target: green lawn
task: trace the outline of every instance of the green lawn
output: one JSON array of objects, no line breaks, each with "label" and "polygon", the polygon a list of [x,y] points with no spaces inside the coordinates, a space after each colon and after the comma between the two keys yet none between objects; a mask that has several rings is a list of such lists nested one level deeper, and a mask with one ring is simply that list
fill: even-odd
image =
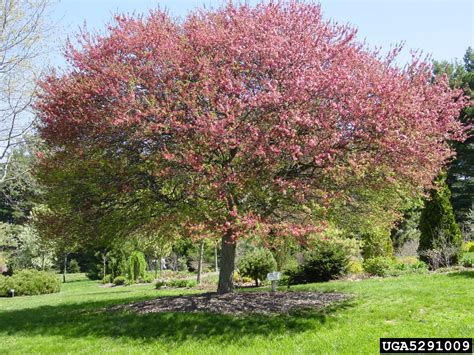
[{"label": "green lawn", "polygon": [[101,287],[95,282],[78,279],[64,285],[60,294],[0,299],[0,353],[161,353],[287,353],[378,353],[379,337],[474,337],[474,271],[445,274],[419,275],[360,281],[342,281],[293,287],[298,290],[327,291],[345,292],[353,295],[352,300],[324,311],[283,316],[248,316],[236,317],[212,314],[186,314],[170,313],[139,315],[128,312],[113,312],[105,310],[106,306],[174,294],[189,293],[193,291],[154,290],[151,285],[108,288]]}]

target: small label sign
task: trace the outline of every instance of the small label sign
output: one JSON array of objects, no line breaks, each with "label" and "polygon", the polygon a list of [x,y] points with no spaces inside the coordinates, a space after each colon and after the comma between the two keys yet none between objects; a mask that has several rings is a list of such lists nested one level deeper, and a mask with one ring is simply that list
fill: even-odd
[{"label": "small label sign", "polygon": [[275,281],[280,280],[281,274],[280,272],[272,272],[267,274],[267,280],[271,281]]}]

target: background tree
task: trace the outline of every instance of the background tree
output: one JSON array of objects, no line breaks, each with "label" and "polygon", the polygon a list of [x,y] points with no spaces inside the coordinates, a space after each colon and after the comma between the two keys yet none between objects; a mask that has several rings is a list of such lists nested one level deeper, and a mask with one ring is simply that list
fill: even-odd
[{"label": "background tree", "polygon": [[431,82],[431,66],[418,59],[401,69],[392,62],[399,49],[392,50],[385,58],[368,50],[355,40],[356,30],[323,20],[319,6],[289,1],[252,6],[228,4],[216,10],[205,10],[191,14],[178,23],[158,10],[145,17],[118,16],[105,35],[82,34],[78,47],[69,46],[67,54],[72,70],[60,75],[52,74],[41,83],[41,95],[36,106],[40,120],[39,130],[49,149],[42,161],[44,175],[55,174],[65,187],[68,183],[62,172],[73,169],[71,163],[89,168],[75,173],[87,175],[92,187],[102,184],[98,200],[90,200],[89,208],[78,209],[84,214],[91,210],[109,220],[108,226],[126,234],[138,224],[166,224],[189,230],[199,227],[221,236],[220,270],[218,292],[231,292],[237,239],[257,232],[261,237],[271,233],[291,236],[302,242],[307,234],[324,229],[324,210],[335,201],[349,200],[355,189],[375,190],[382,185],[397,184],[416,194],[429,187],[452,152],[445,140],[463,139],[463,129],[456,117],[466,101],[459,91],[450,89],[444,77]]},{"label": "background tree", "polygon": [[[451,142],[456,151],[456,159],[451,163],[447,172],[447,183],[452,193],[451,200],[453,206],[456,219],[465,235],[465,239],[474,239],[472,220],[468,218],[469,212],[474,206],[474,131],[471,125],[470,136],[463,142]],[[466,51],[462,63],[434,62],[434,74],[444,74],[448,75],[451,87],[461,88],[470,99],[470,105],[466,107],[462,110],[459,118],[461,122],[472,125],[474,121],[474,52],[470,46]]]},{"label": "background tree", "polygon": [[[37,180],[33,175],[32,171],[36,157],[34,153],[38,142],[34,137],[30,136],[11,150],[9,160],[9,169],[0,173],[4,177],[0,187],[0,221],[3,227],[0,232],[0,254],[3,254],[3,267],[7,264],[14,269],[32,267],[43,269],[51,267],[52,257],[49,246],[41,241],[35,228],[31,223],[31,212],[35,207],[43,191]],[[5,169],[5,166],[0,166],[0,170]]]},{"label": "background tree", "polygon": [[[2,171],[4,177],[3,181],[0,185],[0,221],[13,224],[20,225],[26,223],[31,211],[37,203],[42,193],[42,189],[39,183],[33,174],[33,168],[36,158],[35,153],[37,145],[37,140],[31,136],[24,140],[24,142],[13,149],[10,154],[9,167],[8,171]],[[5,169],[4,165],[0,169]]]},{"label": "background tree", "polygon": [[430,199],[426,201],[420,217],[420,241],[418,251],[421,260],[425,261],[429,261],[425,252],[437,248],[439,239],[443,239],[442,243],[449,247],[453,246],[457,248],[457,253],[454,253],[451,262],[455,261],[460,250],[462,239],[460,230],[455,220],[453,209],[450,200],[451,194],[448,186],[446,183],[446,174],[442,174],[437,180],[437,189],[432,190],[430,194]]},{"label": "background tree", "polygon": [[50,25],[46,15],[50,0],[0,0],[0,7],[0,184],[7,178],[8,167],[11,158],[10,153],[12,148],[23,140],[24,136],[31,127],[33,120],[31,105],[35,91],[35,81],[38,77],[41,70],[38,66],[40,57],[47,53],[44,40],[46,34],[50,33]]}]

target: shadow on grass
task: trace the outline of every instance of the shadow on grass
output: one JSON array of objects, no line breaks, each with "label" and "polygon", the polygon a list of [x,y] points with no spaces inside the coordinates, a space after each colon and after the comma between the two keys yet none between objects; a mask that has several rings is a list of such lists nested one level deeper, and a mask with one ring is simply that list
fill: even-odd
[{"label": "shadow on grass", "polygon": [[447,275],[450,277],[465,278],[474,278],[474,270],[472,271],[464,271],[448,273]]},{"label": "shadow on grass", "polygon": [[[245,337],[266,336],[274,336],[280,334],[294,333],[317,329],[334,319],[331,314],[352,306],[352,301],[347,301],[336,304],[317,311],[302,311],[288,315],[276,315],[272,316],[256,315],[235,316],[209,313],[155,313],[139,314],[128,311],[110,311],[109,306],[131,302],[127,298],[111,301],[81,303],[53,306],[43,306],[35,308],[0,312],[0,334],[36,336],[59,336],[69,338],[94,337],[122,337],[147,342],[157,340],[173,342],[189,340],[215,340],[222,343],[237,342]],[[151,298],[147,297],[142,300]]]}]

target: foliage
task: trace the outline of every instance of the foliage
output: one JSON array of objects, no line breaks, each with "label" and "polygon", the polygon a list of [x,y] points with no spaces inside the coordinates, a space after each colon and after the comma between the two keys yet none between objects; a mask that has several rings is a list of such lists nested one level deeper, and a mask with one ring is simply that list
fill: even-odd
[{"label": "foliage", "polygon": [[155,280],[154,279],[151,275],[146,275],[143,277],[139,277],[138,279],[138,283],[151,283]]},{"label": "foliage", "polygon": [[[452,193],[451,200],[456,218],[457,222],[462,226],[462,231],[466,238],[474,238],[474,218],[469,218],[470,210],[474,204],[474,131],[471,125],[470,136],[464,142],[451,142],[456,151],[456,158],[449,166],[447,177],[447,183]],[[447,74],[451,87],[461,88],[464,92],[471,100],[469,105],[462,110],[459,118],[460,121],[468,124],[474,122],[474,53],[471,47],[466,50],[463,63],[434,62],[434,74]]]},{"label": "foliage", "polygon": [[364,270],[361,262],[357,260],[351,260],[348,265],[347,271],[351,274],[362,274]]},{"label": "foliage", "polygon": [[134,251],[129,258],[129,272],[128,276],[130,280],[132,280],[136,282],[140,277],[144,279],[147,264],[146,263],[145,257],[143,253],[139,251]]},{"label": "foliage", "polygon": [[397,276],[405,274],[416,273],[423,273],[427,271],[427,266],[424,262],[412,257],[406,258],[399,258],[397,259],[385,257],[375,257],[364,260],[363,265],[364,271],[371,275],[384,277],[387,276]]},{"label": "foliage", "polygon": [[60,292],[60,281],[54,274],[46,272],[34,270],[26,270],[26,269],[15,273],[11,276],[0,276],[0,296],[8,296],[9,289],[14,289],[17,296],[46,294]]},{"label": "foliage", "polygon": [[246,283],[250,283],[250,282],[254,281],[254,279],[250,277],[246,276],[242,276],[238,271],[234,271],[233,278],[233,282],[236,284]]},{"label": "foliage", "polygon": [[462,247],[462,251],[465,252],[474,252],[474,241],[469,241],[464,243],[463,243]]},{"label": "foliage", "polygon": [[268,273],[272,272],[276,270],[277,265],[272,253],[269,250],[261,248],[249,253],[239,260],[238,267],[239,273],[243,276],[252,278],[255,282],[256,286],[258,286],[260,281],[265,280]]},{"label": "foliage", "polygon": [[74,259],[71,259],[69,262],[68,268],[67,269],[68,273],[80,273],[80,267],[78,261]]},{"label": "foliage", "polygon": [[117,286],[120,285],[125,285],[125,284],[127,280],[125,276],[118,276],[113,279],[113,284]]},{"label": "foliage", "polygon": [[0,249],[4,249],[5,258],[10,269],[14,270],[18,269],[33,268],[42,270],[46,270],[52,267],[54,259],[54,251],[50,243],[41,239],[38,234],[36,229],[31,224],[19,225],[4,223],[0,223]]},{"label": "foliage", "polygon": [[474,267],[474,252],[470,252],[468,253],[464,253],[461,258],[460,260],[460,264],[465,267]]},{"label": "foliage", "polygon": [[36,81],[41,71],[42,58],[47,52],[47,48],[51,42],[50,38],[50,22],[47,18],[50,0],[29,0],[27,1],[1,1],[0,6],[1,27],[0,46],[1,57],[0,62],[0,120],[1,124],[0,137],[0,185],[13,180],[21,180],[23,174],[28,174],[28,171],[23,170],[15,171],[12,175],[12,150],[24,140],[32,126],[32,120],[31,105],[36,93]]},{"label": "foliage", "polygon": [[156,288],[159,289],[163,287],[178,288],[191,288],[196,286],[196,282],[195,280],[177,279],[174,279],[170,280],[166,280],[168,281],[161,280],[156,283]]},{"label": "foliage", "polygon": [[419,221],[421,213],[421,204],[416,203],[415,206],[411,206],[408,210],[405,211],[403,217],[397,222],[392,230],[390,235],[394,249],[398,251],[408,242],[414,241],[418,241],[420,236],[419,225]]},{"label": "foliage", "polygon": [[338,243],[331,240],[323,240],[316,241],[312,246],[312,249],[306,252],[304,256],[304,262],[295,269],[286,270],[286,273],[289,278],[289,284],[300,284],[304,283],[328,281],[339,277],[347,273],[350,259],[346,249],[344,248]]},{"label": "foliage", "polygon": [[378,276],[388,276],[391,270],[395,267],[395,263],[393,259],[389,257],[379,256],[374,257],[370,258],[364,260],[363,265],[364,271],[371,275]]},{"label": "foliage", "polygon": [[[420,218],[420,239],[418,251],[421,260],[430,262],[432,267],[436,268],[440,266],[448,266],[456,262],[461,247],[462,239],[460,230],[455,220],[452,206],[450,200],[450,190],[446,183],[446,175],[444,173],[436,180],[437,188],[430,191],[430,200],[425,201],[425,207],[422,211]],[[447,253],[450,256],[446,259]]]},{"label": "foliage", "polygon": [[111,244],[98,250],[91,246],[87,249],[82,250],[82,253],[91,253],[87,267],[86,268],[87,272],[86,274],[89,279],[94,280],[99,280],[103,278],[104,270],[104,257],[105,259],[106,269],[105,274],[109,273],[112,275],[112,279],[116,276],[125,275],[129,273],[129,257],[134,249],[134,245],[129,243],[122,243],[119,245]]},{"label": "foliage", "polygon": [[393,247],[389,232],[385,231],[380,231],[378,234],[375,230],[373,233],[369,233],[362,236],[363,243],[362,252],[363,257],[367,259],[377,257],[391,257],[393,254]]},{"label": "foliage", "polygon": [[394,277],[396,274],[407,273],[425,272],[428,268],[427,264],[420,260],[406,261],[408,260],[397,260],[396,265],[395,263],[395,268],[397,271],[401,271],[401,273],[393,273]]},{"label": "foliage", "polygon": [[[61,186],[62,199],[50,206],[54,212],[101,230],[103,238],[118,238],[151,223],[166,231],[170,225],[180,226],[184,236],[206,230],[224,237],[228,251],[221,260],[220,292],[229,292],[236,239],[258,229],[261,236],[275,233],[300,239],[321,228],[322,214],[312,214],[337,199],[349,201],[358,187],[373,191],[390,182],[416,194],[428,186],[452,153],[446,140],[464,138],[457,114],[466,102],[459,91],[449,89],[446,79],[441,77],[430,83],[431,72],[428,63],[416,59],[402,69],[394,61],[400,47],[383,57],[356,41],[354,29],[323,20],[320,7],[309,2],[265,2],[255,6],[227,4],[217,9],[203,10],[177,22],[162,11],[154,11],[147,17],[118,16],[102,35],[82,32],[77,46],[68,46],[66,55],[70,65],[68,70],[51,74],[39,84],[41,91],[36,106],[39,119],[39,131],[46,144],[40,167],[46,186]],[[91,197],[71,204],[74,189],[89,193]]]},{"label": "foliage", "polygon": [[[38,149],[36,140],[33,137],[29,136],[24,142],[11,151],[8,168],[4,177],[4,181],[0,183],[0,221],[6,223],[21,225],[27,222],[31,211],[36,204],[36,202],[43,192],[42,188],[33,174],[32,170],[36,158],[34,152]],[[2,166],[0,163],[0,174]]]},{"label": "foliage", "polygon": [[107,274],[103,277],[102,282],[104,284],[113,283],[114,279],[111,274]]}]

